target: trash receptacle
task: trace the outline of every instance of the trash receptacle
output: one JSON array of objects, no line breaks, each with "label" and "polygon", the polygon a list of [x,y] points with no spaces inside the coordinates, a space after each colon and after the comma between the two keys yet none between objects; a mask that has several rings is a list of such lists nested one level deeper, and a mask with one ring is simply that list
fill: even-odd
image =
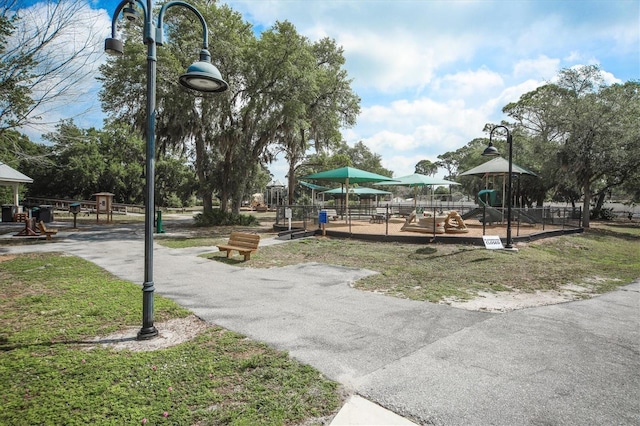
[{"label": "trash receptacle", "polygon": [[31,218],[35,219],[35,220],[37,223],[40,219],[40,211],[39,207],[33,207],[31,210]]},{"label": "trash receptacle", "polygon": [[156,232],[159,233],[165,233],[164,229],[163,228],[162,216],[162,212],[161,210],[157,210],[157,218],[156,222],[157,228]]},{"label": "trash receptacle", "polygon": [[15,213],[17,212],[17,207],[13,205],[9,204],[5,205],[2,205],[2,222],[13,222]]},{"label": "trash receptacle", "polygon": [[328,223],[328,214],[327,210],[321,210],[319,211],[318,222],[320,224],[324,224]]},{"label": "trash receptacle", "polygon": [[41,221],[45,223],[48,223],[53,222],[53,206],[49,205],[40,205],[39,208],[40,208],[39,213],[39,221]]}]

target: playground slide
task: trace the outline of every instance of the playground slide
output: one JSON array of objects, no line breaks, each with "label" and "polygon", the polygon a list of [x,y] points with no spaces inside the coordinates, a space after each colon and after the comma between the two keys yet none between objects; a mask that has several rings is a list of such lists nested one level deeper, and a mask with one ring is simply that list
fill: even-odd
[{"label": "playground slide", "polygon": [[[465,220],[471,218],[478,218],[479,221],[482,222],[483,209],[486,208],[486,214],[488,223],[501,222],[506,219],[506,211],[503,219],[502,211],[487,205],[485,206],[482,200],[478,200],[481,206],[472,210],[462,215],[462,219]],[[534,224],[541,223],[541,221],[535,217],[522,211],[512,212],[512,220],[518,220],[525,223]]]},{"label": "playground slide", "polygon": [[[530,224],[534,224],[541,223],[541,221],[533,216],[521,211],[520,211],[516,213],[515,214],[515,218],[520,220],[520,222],[525,222]],[[514,215],[512,215],[513,219]]]},{"label": "playground slide", "polygon": [[[462,219],[477,218],[482,222],[483,210],[486,210],[487,222],[491,223],[496,222],[501,222],[506,219],[506,211],[503,216],[502,209],[501,211],[490,205],[496,205],[497,199],[496,190],[481,190],[478,194],[478,202],[480,206],[462,215]],[[521,210],[517,212],[512,212],[512,220],[514,219],[531,224],[540,223],[540,220],[533,216]]]},{"label": "playground slide", "polygon": [[[499,222],[503,221],[503,216],[501,212],[497,209],[486,205],[486,215],[488,223]],[[477,218],[482,222],[483,212],[483,207],[479,207],[481,208],[476,208],[462,215],[462,219],[465,220],[472,218]]]}]

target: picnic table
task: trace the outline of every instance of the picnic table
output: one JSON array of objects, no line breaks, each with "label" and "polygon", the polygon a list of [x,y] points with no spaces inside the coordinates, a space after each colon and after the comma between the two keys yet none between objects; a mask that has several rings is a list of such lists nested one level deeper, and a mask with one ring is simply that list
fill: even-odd
[{"label": "picnic table", "polygon": [[25,228],[13,236],[39,236],[35,223],[35,218],[29,218],[27,213],[16,213],[15,218],[15,222],[24,222]]}]

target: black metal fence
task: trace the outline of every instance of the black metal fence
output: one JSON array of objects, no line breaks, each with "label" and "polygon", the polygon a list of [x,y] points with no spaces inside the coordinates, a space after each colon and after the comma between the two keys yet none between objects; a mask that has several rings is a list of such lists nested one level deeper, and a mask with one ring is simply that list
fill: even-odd
[{"label": "black metal fence", "polygon": [[[476,220],[481,224],[507,224],[507,208],[486,207],[474,205],[450,203],[446,205],[434,206],[417,206],[402,204],[389,204],[374,206],[354,206],[347,209],[340,206],[332,207],[340,220],[351,221],[360,221],[364,220],[372,222],[388,221],[392,218],[409,218],[413,211],[418,216],[428,215],[435,216],[440,216],[454,210],[459,213],[463,220],[472,222]],[[530,208],[512,208],[511,223],[517,234],[521,225],[540,225],[543,231],[550,225],[563,228],[580,228],[582,218],[582,210],[579,206],[575,208],[567,207],[545,206]],[[323,208],[317,205],[277,206],[275,224],[280,227],[288,226],[290,221],[293,227],[308,229],[318,228],[319,213]]]}]

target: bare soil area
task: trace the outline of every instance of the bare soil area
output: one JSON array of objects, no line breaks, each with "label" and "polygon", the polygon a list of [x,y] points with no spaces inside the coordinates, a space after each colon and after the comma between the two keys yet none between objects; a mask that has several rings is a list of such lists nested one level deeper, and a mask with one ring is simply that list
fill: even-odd
[{"label": "bare soil area", "polygon": [[154,324],[158,331],[158,336],[145,340],[137,340],[137,334],[141,327],[131,327],[121,331],[105,336],[100,336],[93,339],[89,342],[96,343],[91,345],[86,349],[91,349],[97,346],[107,346],[117,350],[128,350],[136,352],[151,351],[174,346],[189,341],[211,326],[193,314],[184,318],[177,318],[164,322]]},{"label": "bare soil area", "polygon": [[467,301],[462,301],[448,300],[441,302],[453,307],[467,310],[493,312],[497,313],[542,306],[569,302],[584,299],[592,296],[588,288],[573,286],[571,289],[567,288],[562,291],[538,291],[531,293],[513,291],[509,292],[498,292],[494,293],[484,292],[479,292],[475,298]]}]

